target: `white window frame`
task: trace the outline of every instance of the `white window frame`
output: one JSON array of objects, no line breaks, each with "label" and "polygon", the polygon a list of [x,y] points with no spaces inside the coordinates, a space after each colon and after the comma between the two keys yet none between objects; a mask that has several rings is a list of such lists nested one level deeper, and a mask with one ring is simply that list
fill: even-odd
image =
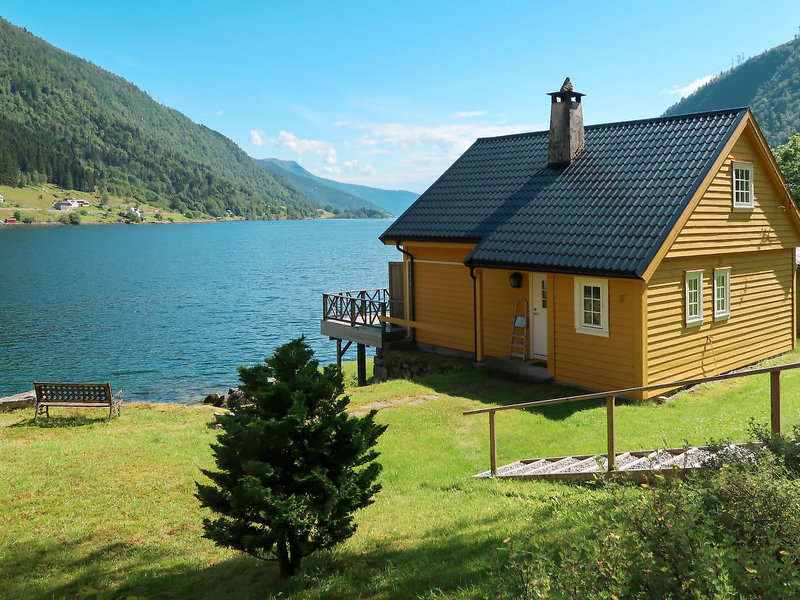
[{"label": "white window frame", "polygon": [[[577,333],[593,335],[605,337],[609,337],[608,279],[578,277],[574,277],[574,315],[575,329]],[[584,322],[584,286],[597,287],[599,288],[599,311],[590,311],[599,313],[600,324],[588,324]],[[595,301],[598,299],[591,299]]]},{"label": "white window frame", "polygon": [[[751,163],[736,162],[734,161],[731,168],[732,184],[732,205],[734,210],[752,210],[754,207],[754,169]],[[739,186],[739,182],[743,182],[743,179],[737,178],[737,170],[747,172],[749,187]],[[746,194],[746,200],[739,200],[740,194]]]},{"label": "white window frame", "polygon": [[[731,308],[730,283],[731,271],[731,267],[719,267],[714,269],[713,276],[714,276],[713,285],[714,320],[722,320],[726,319],[730,316]],[[720,295],[720,288],[717,279],[720,275],[725,277],[722,287],[722,295]],[[721,300],[723,301],[723,306],[720,308]]]},{"label": "white window frame", "polygon": [[[691,270],[685,272],[684,285],[685,323],[687,327],[692,326],[697,326],[703,323],[703,270]],[[692,301],[692,294],[696,292],[697,296],[696,302],[697,306],[697,314],[690,314],[690,310],[695,301]],[[690,290],[690,282],[697,281],[697,290]]]}]

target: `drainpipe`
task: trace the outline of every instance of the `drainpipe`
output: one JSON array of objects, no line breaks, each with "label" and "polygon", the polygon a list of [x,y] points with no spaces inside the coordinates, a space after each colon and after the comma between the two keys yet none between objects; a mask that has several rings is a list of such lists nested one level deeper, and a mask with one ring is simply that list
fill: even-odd
[{"label": "drainpipe", "polygon": [[[412,306],[406,307],[407,320],[414,322],[415,318],[414,284],[414,256],[409,252],[400,247],[400,241],[396,241],[396,249],[398,250],[409,258],[409,304]],[[416,327],[411,327],[411,336],[412,342],[416,342]]]},{"label": "drainpipe", "polygon": [[475,267],[471,265],[469,267],[469,274],[473,281],[473,319],[474,341],[474,362],[478,363],[478,335],[477,312],[477,279],[474,271]]}]

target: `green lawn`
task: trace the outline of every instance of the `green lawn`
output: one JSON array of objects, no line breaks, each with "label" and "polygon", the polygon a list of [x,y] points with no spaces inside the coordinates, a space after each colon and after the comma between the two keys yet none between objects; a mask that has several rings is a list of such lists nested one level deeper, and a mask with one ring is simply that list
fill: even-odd
[{"label": "green lawn", "polygon": [[[463,411],[499,403],[512,403],[576,393],[572,388],[528,385],[493,379],[480,372],[463,371],[416,381],[392,381],[350,391],[353,412],[380,405],[379,421],[390,424],[380,443],[383,489],[373,505],[358,514],[359,532],[339,549],[306,560],[302,576],[288,582],[278,580],[275,566],[219,548],[201,537],[203,512],[192,495],[202,467],[213,468],[209,444],[214,441],[213,408],[198,406],[135,404],[124,405],[121,418],[107,422],[88,409],[71,418],[65,409],[53,409],[50,424],[31,425],[32,410],[0,415],[0,599],[67,598],[496,598],[497,555],[506,538],[519,541],[534,535],[556,543],[565,536],[576,536],[597,511],[614,510],[608,494],[599,487],[543,483],[471,480],[470,475],[488,468],[488,418],[484,415],[464,417]],[[680,445],[724,438],[746,441],[748,420],[768,421],[768,376],[759,376],[678,393],[666,404],[622,404],[617,415],[618,451]],[[558,405],[534,411],[508,411],[497,415],[500,464],[527,457],[604,451],[605,445],[605,405],[590,403],[578,406]],[[800,422],[800,371],[783,373],[784,424]],[[780,357],[781,363],[800,360],[799,352]],[[623,493],[635,496],[641,492],[633,485]]]}]

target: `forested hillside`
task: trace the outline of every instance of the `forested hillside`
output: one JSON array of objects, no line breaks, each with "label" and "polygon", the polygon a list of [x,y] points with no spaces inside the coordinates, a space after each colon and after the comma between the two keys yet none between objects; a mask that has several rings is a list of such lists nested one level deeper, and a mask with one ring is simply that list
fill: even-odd
[{"label": "forested hillside", "polygon": [[800,132],[800,38],[776,47],[748,60],[735,68],[721,75],[694,93],[669,108],[664,115],[682,114],[735,107],[750,106],[762,131],[771,147],[785,144],[792,135]]},{"label": "forested hillside", "polygon": [[317,215],[320,207],[283,178],[275,178],[227,138],[158,103],[130,83],[83,60],[58,49],[0,18],[0,158],[0,184],[20,185],[46,179],[64,187],[88,190],[96,186],[113,194],[135,198],[156,206],[168,207],[189,214],[224,215],[226,209],[246,218],[305,218]]}]

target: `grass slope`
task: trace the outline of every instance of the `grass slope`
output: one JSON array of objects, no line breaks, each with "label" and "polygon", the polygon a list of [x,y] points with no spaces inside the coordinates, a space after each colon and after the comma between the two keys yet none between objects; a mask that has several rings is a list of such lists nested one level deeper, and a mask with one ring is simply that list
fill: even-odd
[{"label": "grass slope", "polygon": [[[353,412],[379,407],[378,421],[390,424],[380,443],[383,489],[374,504],[358,514],[359,532],[339,549],[308,559],[302,575],[291,581],[279,581],[274,567],[217,547],[201,537],[203,513],[193,495],[200,468],[214,468],[209,447],[216,435],[207,425],[214,418],[210,407],[144,404],[124,405],[121,418],[106,422],[88,410],[69,418],[67,409],[54,409],[50,425],[32,426],[31,411],[0,414],[0,481],[0,598],[298,598],[458,598],[497,597],[498,551],[508,536],[514,541],[534,535],[556,545],[567,536],[580,539],[592,515],[615,508],[603,488],[543,483],[471,480],[469,476],[488,467],[487,417],[462,417],[463,410],[570,394],[575,390],[555,385],[525,385],[490,378],[482,372],[464,371],[413,381],[394,381],[350,390]],[[768,377],[760,376],[732,382],[712,384],[678,394],[667,404],[622,404],[617,415],[618,449],[625,450],[702,443],[716,437],[745,441],[748,420],[768,421]],[[558,405],[532,411],[505,412],[497,417],[500,461],[603,450],[605,445],[604,406],[590,403],[576,406]],[[800,371],[783,374],[784,423],[800,421]],[[634,500],[643,491],[632,486],[622,493]],[[800,359],[800,352],[781,356],[782,363]],[[348,381],[354,381],[353,366],[349,365]]]}]

